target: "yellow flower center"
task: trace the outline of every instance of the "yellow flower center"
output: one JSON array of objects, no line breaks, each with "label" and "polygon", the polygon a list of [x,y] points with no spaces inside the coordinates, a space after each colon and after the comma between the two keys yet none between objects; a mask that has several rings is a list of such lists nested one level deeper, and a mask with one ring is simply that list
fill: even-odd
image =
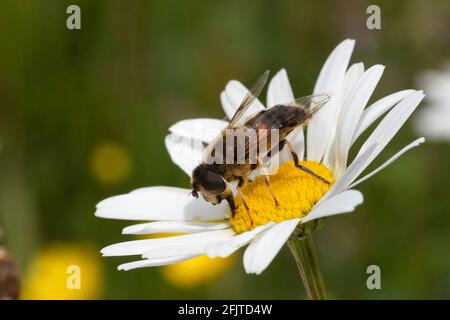
[{"label": "yellow flower center", "polygon": [[[243,204],[241,197],[238,195],[234,198],[236,205],[235,217],[230,217],[229,222],[236,232],[240,233],[248,231],[272,221],[278,223],[288,219],[301,218],[307,215],[315,205],[329,189],[330,185],[311,175],[295,167],[293,160],[281,164],[276,174],[269,176],[270,186],[278,202],[278,207],[262,177],[258,176],[255,180],[244,185],[241,189],[248,206],[248,210]],[[334,183],[333,173],[327,167],[314,161],[300,161],[301,164],[326,180]]]}]

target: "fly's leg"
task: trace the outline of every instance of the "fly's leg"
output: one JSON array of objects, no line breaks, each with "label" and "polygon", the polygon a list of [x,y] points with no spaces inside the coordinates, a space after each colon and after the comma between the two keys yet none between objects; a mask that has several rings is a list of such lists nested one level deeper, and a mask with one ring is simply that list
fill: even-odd
[{"label": "fly's leg", "polygon": [[260,171],[261,169],[263,179],[270,192],[272,197],[274,201],[276,206],[278,207],[279,205],[278,201],[275,196],[273,191],[270,186],[270,181],[269,183],[268,175],[260,158],[258,156],[257,158],[258,164]]},{"label": "fly's leg", "polygon": [[291,154],[292,155],[295,166],[301,170],[309,174],[327,184],[332,184],[324,178],[319,175],[315,173],[311,170],[307,168],[299,163],[299,159],[297,154],[294,149],[291,143],[286,139],[284,140],[283,140],[288,147]]},{"label": "fly's leg", "polygon": [[231,196],[227,198],[226,199],[227,203],[228,202],[232,215],[233,219],[234,217],[236,212],[236,208],[234,200],[232,196]]},{"label": "fly's leg", "polygon": [[[252,227],[253,225],[253,220],[251,216],[249,208],[243,193],[241,189],[242,186],[247,182],[247,178],[245,177],[239,177],[239,183],[238,181],[237,191],[242,200],[244,206],[247,212],[251,225]],[[234,218],[234,215],[233,216]]]},{"label": "fly's leg", "polygon": [[[246,201],[244,196],[240,188],[245,182],[247,180],[241,177],[242,178],[239,178],[238,188],[237,189],[238,193],[241,198],[245,208],[246,208],[247,212],[249,212],[249,208]],[[226,200],[228,202],[230,209],[232,213],[232,217],[234,217],[236,212],[236,205],[234,201],[233,196],[229,196]]]},{"label": "fly's leg", "polygon": [[246,200],[242,191],[241,192],[241,188],[245,183],[247,179],[243,177],[239,177],[239,183],[238,181],[237,191],[242,200],[243,204],[249,214],[249,208],[247,204]]},{"label": "fly's leg", "polygon": [[[241,190],[240,189],[241,186],[245,183],[246,179],[241,177],[242,178],[239,178],[238,188],[237,189],[238,193],[242,200],[244,207],[245,207],[250,219],[251,225],[253,225],[253,221],[250,214],[249,208],[247,204],[244,196]],[[228,203],[232,214],[232,218],[234,218],[236,213],[236,207],[233,196],[229,196],[226,200]]]}]

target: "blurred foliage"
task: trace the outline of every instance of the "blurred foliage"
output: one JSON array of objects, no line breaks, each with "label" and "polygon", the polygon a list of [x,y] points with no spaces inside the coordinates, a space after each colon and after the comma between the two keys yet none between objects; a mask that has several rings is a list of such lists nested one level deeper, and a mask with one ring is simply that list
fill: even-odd
[{"label": "blurred foliage", "polygon": [[[265,69],[287,68],[295,92],[298,96],[310,93],[324,60],[337,43],[346,38],[357,39],[352,62],[364,61],[366,67],[378,63],[386,65],[386,70],[372,100],[401,89],[414,87],[414,78],[419,71],[437,67],[450,56],[450,4],[448,0],[378,1],[226,1],[99,1],[3,0],[0,12],[0,224],[4,232],[4,242],[17,259],[23,271],[27,269],[33,256],[42,248],[55,242],[88,243],[96,249],[125,239],[120,233],[124,222],[100,220],[93,215],[95,204],[103,198],[144,186],[157,185],[188,186],[188,178],[170,162],[162,141],[169,125],[184,118],[201,117],[223,117],[219,102],[219,93],[230,78],[249,84]],[[429,143],[407,155],[360,187],[366,202],[352,214],[329,219],[316,237],[327,288],[332,298],[450,298],[450,258],[448,251],[450,240],[450,199],[446,188],[450,173],[450,145]],[[285,249],[261,276],[246,276],[240,261],[215,280],[194,289],[179,289],[166,282],[157,268],[118,273],[116,266],[127,259],[104,259],[103,298],[298,298],[304,296],[292,258]],[[98,149],[111,142],[120,167],[123,173],[105,182]],[[366,267],[372,264],[380,265],[382,272],[382,290],[369,291],[366,287]],[[68,4],[79,4],[82,14],[82,30],[71,31],[65,27]],[[387,148],[381,158],[386,159],[415,137],[407,125]],[[366,27],[366,6],[376,3],[381,7],[382,29],[370,31]]]}]

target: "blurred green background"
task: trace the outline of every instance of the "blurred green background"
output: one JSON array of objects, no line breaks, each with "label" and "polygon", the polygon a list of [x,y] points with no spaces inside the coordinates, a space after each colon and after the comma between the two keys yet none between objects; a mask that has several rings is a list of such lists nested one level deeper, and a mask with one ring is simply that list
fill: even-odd
[{"label": "blurred green background", "polygon": [[[154,268],[119,273],[115,266],[130,259],[113,258],[103,259],[98,252],[105,245],[126,240],[120,233],[129,222],[105,220],[94,217],[95,204],[104,198],[143,186],[164,185],[187,187],[189,182],[183,172],[170,162],[163,140],[169,126],[178,120],[197,117],[223,117],[218,95],[230,78],[249,84],[267,68],[275,72],[283,67],[287,68],[294,91],[298,96],[310,93],[324,61],[333,48],[345,38],[357,39],[352,62],[364,61],[366,67],[378,63],[386,65],[386,70],[371,101],[405,88],[415,88],[415,77],[421,70],[438,68],[450,55],[450,1],[230,1],[218,3],[210,1],[102,1],[2,0],[0,14],[0,225],[3,230],[2,242],[15,257],[21,268],[27,298],[47,298],[42,292],[59,286],[54,275],[73,263],[67,253],[74,252],[83,256],[87,280],[82,283],[93,292],[77,298],[208,298],[305,298],[293,259],[286,247],[261,276],[246,275],[239,256],[208,279],[187,281],[187,285],[180,287],[166,273],[187,277],[196,273]],[[330,218],[315,238],[328,291],[335,299],[450,298],[450,198],[448,192],[450,145],[428,143],[403,157],[393,165],[359,187],[366,201],[352,214]],[[379,164],[416,137],[409,126],[405,126],[374,165]],[[373,264],[380,265],[382,273],[382,289],[370,291],[366,286],[366,267]],[[366,7],[377,3],[381,8],[382,30],[366,29]],[[66,7],[74,3],[81,7],[81,30],[66,29]],[[43,274],[33,275],[33,266],[40,265]]]}]

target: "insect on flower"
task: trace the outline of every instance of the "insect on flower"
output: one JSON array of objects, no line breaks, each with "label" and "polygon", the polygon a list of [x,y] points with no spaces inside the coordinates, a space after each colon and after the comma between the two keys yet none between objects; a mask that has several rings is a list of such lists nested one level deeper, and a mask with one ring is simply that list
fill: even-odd
[{"label": "insect on flower", "polygon": [[[397,152],[378,168],[363,174],[396,135],[424,98],[423,91],[411,90],[398,91],[367,105],[384,71],[384,65],[374,65],[366,70],[363,63],[349,64],[355,41],[347,38],[332,51],[319,74],[313,93],[331,92],[332,96],[327,103],[327,96],[314,96],[295,100],[286,72],[283,68],[272,78],[268,86],[266,109],[256,96],[260,92],[254,89],[247,90],[238,80],[229,80],[219,97],[227,118],[232,119],[239,116],[246,126],[240,121],[230,126],[228,121],[208,118],[184,119],[171,126],[165,139],[165,143],[172,161],[191,177],[194,170],[204,161],[203,143],[210,145],[211,159],[217,156],[211,151],[225,128],[249,130],[260,116],[278,108],[286,111],[271,115],[286,116],[288,110],[303,110],[305,115],[311,112],[307,130],[302,130],[305,120],[297,120],[298,129],[289,134],[291,121],[277,121],[285,127],[270,126],[279,129],[280,143],[283,139],[282,128],[287,127],[285,134],[297,153],[301,164],[331,183],[326,183],[296,167],[288,148],[283,148],[273,160],[279,161],[280,165],[275,174],[270,174],[270,185],[278,202],[277,207],[259,169],[250,175],[236,170],[235,177],[224,175],[231,172],[228,168],[223,172],[211,171],[212,178],[202,180],[215,197],[211,201],[217,202],[226,198],[225,189],[239,182],[239,177],[252,179],[240,189],[250,207],[246,210],[242,197],[237,194],[235,198],[236,210],[232,218],[226,200],[215,206],[198,195],[201,190],[163,186],[146,187],[105,199],[97,204],[96,216],[103,218],[148,221],[123,228],[123,233],[132,235],[169,233],[174,236],[121,242],[102,248],[103,256],[141,256],[142,258],[119,265],[118,270],[125,270],[174,264],[204,255],[212,258],[229,256],[241,248],[247,246],[242,259],[246,273],[260,274],[268,267],[286,242],[295,251],[300,234],[312,238],[311,233],[307,235],[302,231],[324,219],[334,215],[352,212],[363,202],[363,194],[354,188],[381,171],[408,151],[423,143],[425,138],[418,138]],[[350,158],[350,151],[355,148],[355,142],[381,117],[380,122],[358,150],[354,158]],[[244,111],[236,111],[248,93],[255,102]],[[303,108],[292,109],[288,108],[293,100]],[[267,127],[267,122],[259,121],[259,125]],[[190,193],[200,198],[189,197]],[[318,112],[310,111],[320,107]],[[223,148],[215,148],[219,153]]]},{"label": "insect on flower", "polygon": [[223,199],[227,201],[234,217],[236,208],[230,182],[238,181],[237,191],[242,200],[244,206],[248,211],[248,206],[244,196],[240,189],[247,181],[250,174],[256,169],[260,169],[265,183],[276,205],[278,206],[277,198],[270,186],[268,175],[264,167],[266,160],[269,160],[286,146],[293,158],[295,166],[327,184],[331,184],[327,180],[304,166],[299,161],[299,157],[287,138],[293,130],[303,125],[324,105],[330,100],[329,96],[325,94],[307,96],[299,98],[289,103],[276,105],[268,109],[261,110],[247,119],[242,119],[245,113],[259,95],[268,79],[269,71],[265,71],[258,79],[244,97],[238,108],[227,126],[214,141],[210,143],[204,152],[203,162],[194,169],[191,181],[193,189],[191,194],[198,199],[199,192],[205,200],[213,204],[219,204]]}]

